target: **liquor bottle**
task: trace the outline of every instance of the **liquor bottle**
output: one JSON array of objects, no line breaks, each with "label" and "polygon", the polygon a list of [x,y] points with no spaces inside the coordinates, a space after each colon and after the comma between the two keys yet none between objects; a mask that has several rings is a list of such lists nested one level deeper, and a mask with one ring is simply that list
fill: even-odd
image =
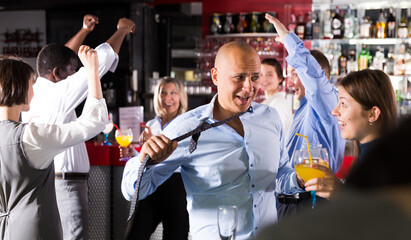
[{"label": "liquor bottle", "polygon": [[291,17],[290,23],[288,25],[288,30],[291,32],[296,33],[296,18],[295,14],[291,14],[290,19]]},{"label": "liquor bottle", "polygon": [[348,60],[346,55],[344,49],[342,48],[341,54],[338,60],[338,72],[339,76],[344,76],[348,73],[347,66],[347,60]]},{"label": "liquor bottle", "polygon": [[395,28],[396,30],[396,21],[394,11],[392,7],[389,8],[389,13],[387,19],[387,38],[395,38],[396,33]]},{"label": "liquor bottle", "polygon": [[376,38],[386,38],[386,19],[385,19],[383,10],[381,8],[378,20],[376,24]]},{"label": "liquor bottle", "polygon": [[331,14],[330,10],[326,10],[324,21],[323,30],[324,39],[332,39],[333,37],[331,30],[332,21]]},{"label": "liquor bottle", "polygon": [[407,10],[407,14],[408,18],[407,17],[408,21],[407,19],[408,23],[408,37],[410,37],[411,39],[411,8],[408,8]]},{"label": "liquor bottle", "polygon": [[371,20],[368,16],[364,16],[361,23],[360,28],[360,38],[370,38],[371,36],[371,24],[372,24]]},{"label": "liquor bottle", "polygon": [[226,15],[225,22],[223,28],[225,33],[230,34],[228,33],[233,33],[235,29],[234,26],[232,19],[232,15],[231,13],[227,13]]},{"label": "liquor bottle", "polygon": [[368,68],[369,66],[369,55],[370,55],[368,50],[364,44],[363,43],[361,51],[358,57],[358,70],[363,70]]},{"label": "liquor bottle", "polygon": [[[269,33],[276,33],[276,29],[274,28],[273,24],[271,24],[268,20],[264,18],[263,24],[263,28],[264,32]],[[277,16],[276,12],[270,12],[269,14],[274,17],[278,17]]]},{"label": "liquor bottle", "polygon": [[399,25],[398,24],[397,34],[398,38],[406,38],[408,37],[408,33],[407,24],[405,16],[405,11],[402,11],[401,15],[401,19]]},{"label": "liquor bottle", "polygon": [[246,31],[246,29],[248,26],[248,24],[246,18],[246,13],[243,13],[243,12],[239,14],[239,19],[237,24],[236,29],[238,33],[242,33]]},{"label": "liquor bottle", "polygon": [[372,63],[373,69],[378,70],[384,70],[384,67],[386,63],[386,60],[384,56],[384,50],[380,47],[378,47],[378,50],[377,50],[373,59],[373,65]]},{"label": "liquor bottle", "polygon": [[306,14],[306,21],[304,35],[304,39],[313,39],[313,25],[312,12],[310,11],[309,10]]},{"label": "liquor bottle", "polygon": [[393,48],[389,48],[388,57],[387,62],[386,60],[385,70],[386,74],[390,75],[394,75],[395,58],[395,57],[394,53]]},{"label": "liquor bottle", "polygon": [[331,57],[330,66],[331,64],[331,75],[339,75],[339,58],[341,54],[341,45],[336,43],[330,45]]},{"label": "liquor bottle", "polygon": [[347,11],[344,16],[344,38],[349,39],[355,38],[354,37],[355,18],[352,14],[352,12],[350,8],[351,7],[347,7]]},{"label": "liquor bottle", "polygon": [[348,57],[347,66],[347,73],[348,73],[352,72],[357,71],[358,67],[358,65],[356,59],[355,50],[350,50],[350,53]]},{"label": "liquor bottle", "polygon": [[340,7],[336,6],[335,13],[332,22],[332,30],[333,38],[336,39],[342,39],[344,35],[343,23],[343,19],[341,15],[340,14],[339,8]]},{"label": "liquor bottle", "polygon": [[260,32],[261,24],[260,26],[259,20],[259,16],[262,14],[258,12],[252,12],[250,26],[250,32],[254,33],[259,32]]},{"label": "liquor bottle", "polygon": [[320,39],[321,37],[321,25],[319,17],[319,13],[317,12],[315,12],[314,15],[312,27],[313,29],[313,39]]},{"label": "liquor bottle", "polygon": [[300,39],[304,39],[305,25],[304,21],[304,17],[302,13],[299,13],[297,18],[296,33],[296,34]]},{"label": "liquor bottle", "polygon": [[222,14],[218,13],[216,13],[212,14],[212,20],[210,28],[210,32],[213,34],[218,34],[223,33],[223,27],[221,21]]},{"label": "liquor bottle", "polygon": [[404,43],[403,42],[400,46],[399,51],[395,59],[396,59],[394,69],[394,75],[405,75],[405,56],[406,48]]}]

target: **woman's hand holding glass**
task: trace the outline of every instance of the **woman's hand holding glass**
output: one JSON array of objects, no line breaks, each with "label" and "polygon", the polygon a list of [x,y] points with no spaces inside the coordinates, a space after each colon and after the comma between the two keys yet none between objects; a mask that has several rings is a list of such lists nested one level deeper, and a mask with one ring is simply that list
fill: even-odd
[{"label": "woman's hand holding glass", "polygon": [[316,194],[321,197],[329,199],[329,198],[333,197],[337,189],[339,189],[342,185],[341,181],[338,178],[335,174],[330,168],[320,165],[313,165],[312,168],[321,171],[325,173],[324,177],[320,178],[314,178],[309,180],[305,183],[305,187],[306,191],[316,191]]}]

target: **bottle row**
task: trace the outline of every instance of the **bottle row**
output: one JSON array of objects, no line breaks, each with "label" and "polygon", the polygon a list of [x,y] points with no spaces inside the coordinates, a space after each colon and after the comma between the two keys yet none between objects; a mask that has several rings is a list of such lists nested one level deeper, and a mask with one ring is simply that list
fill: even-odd
[{"label": "bottle row", "polygon": [[[262,32],[271,33],[275,33],[275,29],[272,24],[267,21],[264,16],[265,13],[259,12],[255,12],[247,13],[243,12],[239,13],[224,13],[226,14],[218,13],[214,13],[210,15],[210,34],[221,34],[244,33],[253,33]],[[276,12],[271,12],[270,14],[276,17],[277,16]]]},{"label": "bottle row", "polygon": [[359,53],[349,45],[341,45],[337,43],[331,43],[319,46],[330,62],[332,75],[340,76],[344,76],[349,73],[354,71],[366,69],[368,68],[381,70],[392,76],[394,75],[398,76],[409,75],[411,76],[411,47],[406,43],[400,44],[398,51],[394,52],[394,47],[384,48],[380,46],[372,46],[363,44]]},{"label": "bottle row", "polygon": [[304,14],[300,12],[296,14],[292,13],[290,19],[288,26],[289,30],[296,33],[302,39],[344,39],[367,38],[406,38],[411,37],[411,8],[407,9],[394,9],[394,8],[374,10],[367,10],[362,18],[358,15],[356,10],[352,9],[348,6],[345,11],[337,6],[333,10],[329,9],[324,12],[318,10]]}]

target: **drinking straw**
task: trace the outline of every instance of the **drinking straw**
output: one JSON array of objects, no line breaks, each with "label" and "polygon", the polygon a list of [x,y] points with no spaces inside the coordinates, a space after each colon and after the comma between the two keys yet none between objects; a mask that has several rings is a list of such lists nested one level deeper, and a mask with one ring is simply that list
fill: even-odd
[{"label": "drinking straw", "polygon": [[119,128],[116,124],[113,123],[113,124],[116,128],[117,129],[119,134],[120,134],[121,137],[122,135],[122,134]]},{"label": "drinking straw", "polygon": [[313,164],[311,155],[310,150],[309,144],[308,137],[300,134],[298,133],[295,134],[298,136],[300,136],[305,138],[307,143],[307,147],[310,161],[311,166]]}]

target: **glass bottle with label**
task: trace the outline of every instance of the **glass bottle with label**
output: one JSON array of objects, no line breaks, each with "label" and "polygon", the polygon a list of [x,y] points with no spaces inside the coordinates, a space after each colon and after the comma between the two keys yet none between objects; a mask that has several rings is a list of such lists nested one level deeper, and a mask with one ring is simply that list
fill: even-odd
[{"label": "glass bottle with label", "polygon": [[298,14],[297,21],[296,30],[296,34],[300,39],[304,39],[305,25],[304,21],[304,17],[302,13],[301,12]]},{"label": "glass bottle with label", "polygon": [[318,12],[315,12],[314,15],[312,27],[313,29],[313,39],[320,39],[321,37],[321,28],[319,14]]},{"label": "glass bottle with label", "polygon": [[340,58],[339,56],[338,63],[338,72],[339,76],[343,77],[344,76],[348,73],[347,66],[347,55],[345,54],[345,50],[346,49],[342,48]]},{"label": "glass bottle with label", "polygon": [[259,18],[261,14],[262,13],[256,12],[252,12],[250,26],[250,32],[257,33],[255,32],[260,32],[260,30],[261,26],[259,22]]},{"label": "glass bottle with label", "polygon": [[395,38],[396,34],[396,22],[395,15],[394,11],[392,7],[389,8],[389,13],[387,19],[387,38]]},{"label": "glass bottle with label", "polygon": [[386,74],[390,75],[394,75],[395,58],[395,57],[394,53],[393,48],[389,48],[388,57],[388,58],[385,65],[385,70]]},{"label": "glass bottle with label", "polygon": [[225,22],[223,28],[224,32],[228,34],[233,33],[235,30],[233,22],[233,14],[229,13],[227,13],[225,18]]},{"label": "glass bottle with label", "polygon": [[383,72],[384,68],[385,64],[386,64],[386,60],[384,56],[384,50],[380,47],[378,47],[378,50],[377,50],[373,59],[373,65],[372,65],[374,69],[378,70],[382,70]]},{"label": "glass bottle with label", "polygon": [[343,23],[343,19],[341,15],[340,16],[340,11],[338,6],[336,6],[335,13],[332,22],[332,30],[333,38],[336,39],[342,39],[344,35]]},{"label": "glass bottle with label", "polygon": [[218,34],[223,33],[223,27],[221,21],[222,14],[218,13],[213,13],[211,17],[212,18],[211,23],[210,30],[211,34]]},{"label": "glass bottle with label", "polygon": [[324,39],[332,39],[333,37],[331,30],[332,21],[331,14],[330,10],[326,10],[325,15],[323,29],[323,33]]},{"label": "glass bottle with label", "polygon": [[408,36],[408,32],[406,19],[405,14],[406,12],[403,10],[401,14],[401,18],[400,22],[398,26],[397,33],[397,37],[400,38],[407,38]]},{"label": "glass bottle with label", "polygon": [[348,73],[352,72],[357,71],[358,67],[358,65],[356,59],[355,50],[350,50],[350,53],[348,57],[347,64],[347,73]]},{"label": "glass bottle with label", "polygon": [[361,51],[358,57],[358,70],[362,70],[367,69],[370,65],[369,66],[370,58],[370,54],[368,50],[364,44],[363,43]]},{"label": "glass bottle with label", "polygon": [[290,17],[290,23],[288,25],[288,30],[291,32],[296,33],[296,18],[295,14],[291,14]]},{"label": "glass bottle with label", "polygon": [[246,18],[246,13],[242,13],[244,12],[240,13],[239,12],[239,17],[238,22],[236,28],[236,29],[238,33],[242,33],[246,31],[246,29],[248,26],[248,24]]},{"label": "glass bottle with label", "polygon": [[344,38],[349,39],[355,38],[354,37],[355,18],[353,15],[350,7],[347,7],[347,11],[344,16]]},{"label": "glass bottle with label", "polygon": [[394,75],[405,75],[405,54],[406,48],[404,43],[403,42],[400,46],[399,51],[395,59],[396,59],[394,69]]},{"label": "glass bottle with label", "polygon": [[381,8],[378,20],[376,24],[376,38],[386,38],[386,31],[387,27],[386,26],[386,21],[383,10]]},{"label": "glass bottle with label", "polygon": [[368,16],[364,16],[361,23],[360,28],[360,38],[370,38],[371,36],[371,27],[372,23],[370,18]]},{"label": "glass bottle with label", "polygon": [[313,25],[312,12],[310,11],[309,10],[306,14],[306,22],[305,26],[304,39],[313,39]]}]

